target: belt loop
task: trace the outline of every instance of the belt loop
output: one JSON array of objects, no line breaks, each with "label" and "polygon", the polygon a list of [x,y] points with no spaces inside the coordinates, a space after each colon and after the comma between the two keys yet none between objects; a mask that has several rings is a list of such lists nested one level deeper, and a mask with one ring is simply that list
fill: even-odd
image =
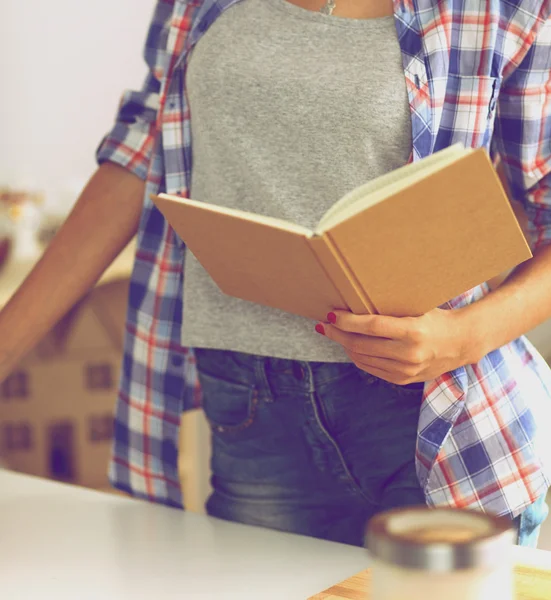
[{"label": "belt loop", "polygon": [[308,384],[308,393],[315,393],[316,389],[315,379],[312,367],[312,363],[306,362],[300,362],[300,367],[303,374],[303,378]]},{"label": "belt loop", "polygon": [[258,357],[256,361],[256,379],[258,383],[258,390],[260,398],[268,403],[272,403],[274,400],[274,396],[271,388],[270,381],[271,359],[268,357]]},{"label": "belt loop", "polygon": [[294,377],[299,381],[301,381],[305,379],[306,374],[304,366],[300,362],[294,361],[293,361],[292,365],[292,369]]}]

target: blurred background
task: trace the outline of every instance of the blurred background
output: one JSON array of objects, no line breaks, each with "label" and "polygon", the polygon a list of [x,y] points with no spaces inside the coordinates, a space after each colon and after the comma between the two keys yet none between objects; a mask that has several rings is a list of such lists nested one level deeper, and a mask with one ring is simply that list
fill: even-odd
[{"label": "blurred background", "polygon": [[[97,146],[112,124],[122,90],[139,87],[146,72],[142,49],[155,0],[98,0],[83,4],[67,0],[3,0],[0,6],[0,74],[2,79],[0,165],[0,307],[4,305],[28,272],[70,209],[96,166],[94,156]],[[123,327],[128,283],[133,255],[133,243],[121,255],[92,292],[41,343],[0,388],[0,463],[16,470],[96,488],[109,489],[106,472],[112,434],[112,419],[122,348]],[[199,510],[208,491],[208,431],[200,415],[194,414],[185,417],[181,462],[181,472],[188,508]]]},{"label": "blurred background", "polygon": [[[122,89],[139,86],[146,71],[141,52],[154,0],[98,0],[83,4],[68,0],[3,0],[0,9],[0,60],[2,80],[0,166],[0,307],[6,302],[42,252],[95,168],[94,153],[103,135],[110,128]],[[92,292],[26,357],[9,379],[0,386],[0,462],[12,469],[100,489],[108,489],[106,470],[112,434],[112,419],[122,348],[123,323],[132,255],[132,243],[121,255]],[[199,511],[208,492],[208,430],[201,415],[197,413],[185,416],[180,468],[187,506]],[[546,359],[551,360],[551,322],[529,334]]]}]

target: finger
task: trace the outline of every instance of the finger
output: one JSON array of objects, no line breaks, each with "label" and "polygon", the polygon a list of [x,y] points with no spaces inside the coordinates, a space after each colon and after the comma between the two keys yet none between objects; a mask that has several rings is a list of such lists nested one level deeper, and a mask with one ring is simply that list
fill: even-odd
[{"label": "finger", "polygon": [[406,317],[402,318],[380,315],[356,315],[347,311],[335,310],[327,314],[327,321],[336,327],[343,331],[353,332],[380,338],[395,339],[403,339],[407,337],[412,326],[413,319]]},{"label": "finger", "polygon": [[411,383],[423,382],[424,381],[421,377],[413,378],[401,376],[395,373],[391,373],[387,371],[373,367],[363,367],[362,365],[356,364],[357,367],[366,372],[378,378],[393,384],[400,385],[407,385]]},{"label": "finger", "polygon": [[360,334],[343,331],[329,324],[323,324],[323,328],[326,336],[344,347],[348,351],[358,354],[369,356],[385,358],[397,360],[401,360],[405,350],[400,342],[394,340],[372,337]]}]

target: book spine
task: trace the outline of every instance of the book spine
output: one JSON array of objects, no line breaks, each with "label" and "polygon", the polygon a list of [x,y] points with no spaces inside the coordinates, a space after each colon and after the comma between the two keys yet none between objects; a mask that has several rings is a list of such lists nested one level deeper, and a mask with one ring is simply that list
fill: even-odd
[{"label": "book spine", "polygon": [[376,308],[357,280],[353,272],[349,267],[341,252],[340,252],[328,233],[324,233],[321,237],[313,237],[308,240],[310,246],[316,257],[349,309],[355,314],[377,314]]}]

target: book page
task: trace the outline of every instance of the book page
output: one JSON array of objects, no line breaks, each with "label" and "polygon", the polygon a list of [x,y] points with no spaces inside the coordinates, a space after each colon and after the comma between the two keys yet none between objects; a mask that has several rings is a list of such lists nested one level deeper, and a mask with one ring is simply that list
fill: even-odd
[{"label": "book page", "polygon": [[373,205],[402,189],[462,157],[469,153],[472,149],[466,149],[460,144],[453,145],[415,163],[411,163],[377,178],[353,190],[341,198],[323,215],[316,228],[316,234],[320,235],[336,224]]},{"label": "book page", "polygon": [[314,233],[310,229],[286,220],[257,214],[237,209],[222,206],[210,203],[194,200],[187,198],[162,193],[157,196],[151,196],[152,200],[155,204],[157,198],[192,208],[198,208],[203,211],[207,211],[265,225],[304,235],[310,236]]}]

